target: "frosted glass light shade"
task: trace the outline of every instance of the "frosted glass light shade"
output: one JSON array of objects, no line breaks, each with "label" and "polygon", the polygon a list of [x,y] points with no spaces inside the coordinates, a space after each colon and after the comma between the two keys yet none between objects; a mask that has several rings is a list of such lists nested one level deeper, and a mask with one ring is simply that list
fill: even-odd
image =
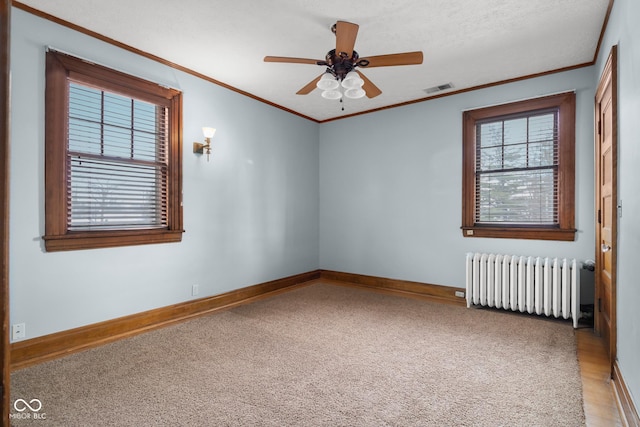
[{"label": "frosted glass light shade", "polygon": [[341,92],[337,90],[326,90],[322,92],[321,96],[326,99],[335,100],[340,99],[342,96]]},{"label": "frosted glass light shade", "polygon": [[216,129],[211,127],[203,127],[202,130],[205,138],[212,138],[214,135],[216,131]]},{"label": "frosted glass light shade", "polygon": [[316,87],[324,91],[333,91],[339,87],[339,83],[334,76],[329,73],[325,73],[317,83]]},{"label": "frosted glass light shade", "polygon": [[344,93],[344,94],[347,98],[354,99],[358,99],[363,97],[367,94],[366,93],[362,88],[358,87],[354,88],[347,89]]},{"label": "frosted glass light shade", "polygon": [[364,80],[360,78],[359,74],[355,71],[351,71],[346,75],[342,82],[342,86],[347,89],[358,88],[362,87],[363,83],[364,85]]}]

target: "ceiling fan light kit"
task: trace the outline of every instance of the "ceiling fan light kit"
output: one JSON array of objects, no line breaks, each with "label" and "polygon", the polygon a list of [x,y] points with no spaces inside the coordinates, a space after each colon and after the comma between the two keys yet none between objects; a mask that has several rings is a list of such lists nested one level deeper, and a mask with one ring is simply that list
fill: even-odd
[{"label": "ceiling fan light kit", "polygon": [[358,99],[363,97],[367,94],[366,93],[362,88],[358,87],[354,88],[352,88],[345,90],[344,94],[347,98],[354,99]]},{"label": "ceiling fan light kit", "polygon": [[321,96],[326,99],[333,100],[337,100],[342,98],[342,92],[336,89],[337,90],[326,90],[321,93]]},{"label": "ceiling fan light kit", "polygon": [[264,57],[264,62],[276,62],[320,65],[326,67],[325,73],[318,77],[298,91],[297,94],[305,95],[317,88],[322,90],[321,96],[326,99],[337,100],[344,96],[351,99],[357,99],[366,96],[372,98],[379,95],[383,92],[360,72],[355,70],[356,67],[367,68],[387,66],[410,65],[417,65],[422,63],[423,55],[421,51],[382,55],[361,58],[354,48],[359,25],[343,21],[338,21],[331,28],[336,38],[336,48],[329,51],[323,60],[269,56]]},{"label": "ceiling fan light kit", "polygon": [[330,73],[324,73],[316,85],[318,88],[324,91],[330,91],[338,89],[340,84],[336,78]]},{"label": "ceiling fan light kit", "polygon": [[364,97],[366,93],[362,88],[364,81],[355,71],[350,71],[341,82],[332,74],[328,72],[324,74],[316,84],[316,87],[322,90],[321,96],[326,99],[334,100],[341,99],[343,95],[351,99],[358,99]]},{"label": "ceiling fan light kit", "polygon": [[360,88],[364,85],[364,80],[359,77],[358,73],[354,71],[350,71],[341,82],[342,87],[346,89]]}]

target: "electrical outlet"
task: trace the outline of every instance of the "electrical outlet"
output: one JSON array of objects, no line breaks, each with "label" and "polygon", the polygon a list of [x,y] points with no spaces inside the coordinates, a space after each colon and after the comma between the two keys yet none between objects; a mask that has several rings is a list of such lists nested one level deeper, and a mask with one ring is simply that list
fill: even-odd
[{"label": "electrical outlet", "polygon": [[12,338],[13,340],[22,339],[26,337],[26,330],[25,323],[20,323],[18,324],[14,324],[12,327]]},{"label": "electrical outlet", "polygon": [[193,286],[192,284],[192,296],[195,296],[199,294],[199,286],[198,284],[194,284]]},{"label": "electrical outlet", "polygon": [[465,293],[462,291],[456,291],[455,294],[456,297],[464,298],[465,297]]}]

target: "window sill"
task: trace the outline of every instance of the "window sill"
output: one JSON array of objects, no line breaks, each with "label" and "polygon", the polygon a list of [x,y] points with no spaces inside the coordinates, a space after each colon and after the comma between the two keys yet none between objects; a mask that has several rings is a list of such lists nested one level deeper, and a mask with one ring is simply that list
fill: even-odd
[{"label": "window sill", "polygon": [[45,242],[45,248],[47,252],[102,248],[126,246],[149,244],[170,243],[180,242],[182,239],[183,230],[176,231],[163,229],[161,230],[138,230],[116,231],[72,232],[65,235],[46,235],[42,237]]},{"label": "window sill", "polygon": [[571,241],[575,240],[576,229],[545,228],[529,227],[511,227],[479,226],[467,227],[463,226],[461,228],[464,237],[499,238],[521,239],[542,240]]}]

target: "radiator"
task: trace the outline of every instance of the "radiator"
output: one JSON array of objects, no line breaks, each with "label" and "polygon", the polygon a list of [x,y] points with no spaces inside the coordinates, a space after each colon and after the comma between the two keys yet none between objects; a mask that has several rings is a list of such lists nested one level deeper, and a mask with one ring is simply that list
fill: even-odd
[{"label": "radiator", "polygon": [[533,314],[573,319],[573,327],[577,328],[580,311],[580,294],[579,271],[575,259],[502,255],[498,254],[468,253],[466,257],[466,295],[467,307],[478,305]]}]

